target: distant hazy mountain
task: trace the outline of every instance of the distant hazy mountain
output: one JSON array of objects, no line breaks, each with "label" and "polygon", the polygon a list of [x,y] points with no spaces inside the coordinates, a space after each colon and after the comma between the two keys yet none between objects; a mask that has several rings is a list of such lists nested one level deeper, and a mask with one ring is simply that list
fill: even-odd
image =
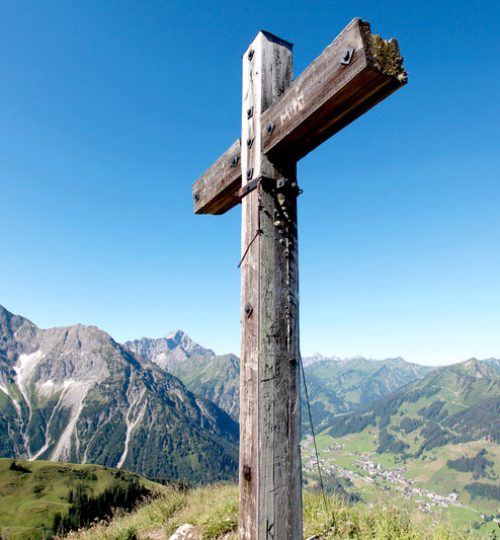
[{"label": "distant hazy mountain", "polygon": [[500,443],[500,373],[497,360],[478,361],[474,358],[465,362],[435,369],[422,379],[406,386],[398,391],[367,406],[363,410],[339,417],[331,417],[327,423],[331,436],[338,437],[351,433],[360,433],[369,426],[374,426],[377,430],[379,440],[378,451],[418,457],[424,452],[450,444],[455,444],[484,439],[491,442]]},{"label": "distant hazy mountain", "polygon": [[148,338],[144,337],[136,340],[124,342],[124,346],[132,352],[148,362],[152,362],[172,373],[177,366],[181,365],[188,359],[200,357],[206,358],[210,358],[214,356],[214,352],[203,347],[191,340],[191,338],[181,330],[177,330],[168,334],[164,337],[160,338]]},{"label": "distant hazy mountain", "polygon": [[500,373],[500,361],[499,359],[491,358],[483,361],[487,364],[492,368],[495,370]]},{"label": "distant hazy mountain", "polygon": [[[237,468],[238,426],[228,415],[211,402],[193,394],[176,378],[151,362],[142,362],[97,327],[79,325],[45,330],[37,328],[33,323],[0,307],[0,456],[93,463],[129,469],[155,478],[183,478],[206,481],[233,477]],[[151,343],[148,351],[158,350],[167,359],[170,346],[189,355],[201,349],[178,333],[165,339],[165,347],[162,353],[160,344]]]},{"label": "distant hazy mountain", "polygon": [[[333,414],[343,413],[372,402],[424,376],[431,368],[409,363],[400,358],[378,361],[358,357],[350,359],[327,358],[318,354],[313,357],[304,358],[304,362],[313,418],[316,428]],[[179,331],[158,339],[143,338],[123,344],[140,358],[160,365],[182,380],[189,390],[212,401],[237,420],[239,416],[239,391],[240,361],[235,355],[216,356],[210,349],[206,349],[195,343],[185,334]],[[303,401],[303,429],[307,431],[309,426],[305,401]]]},{"label": "distant hazy mountain", "polygon": [[319,353],[307,357],[303,357],[302,360],[304,367],[307,367],[315,363],[328,360],[332,361],[336,361],[340,362],[344,361],[342,358],[334,356],[332,357],[326,357]]},{"label": "distant hazy mountain", "polygon": [[392,393],[410,383],[420,379],[430,372],[433,368],[406,362],[401,357],[382,360],[370,360],[363,357],[356,357],[351,359],[329,358],[316,357],[313,361],[307,359],[306,375],[314,421],[318,427],[333,414],[344,413],[362,407]]},{"label": "distant hazy mountain", "polygon": [[171,333],[161,338],[150,338],[144,337],[136,340],[124,342],[123,346],[136,356],[140,360],[158,365],[177,377],[184,383],[189,390],[213,402],[230,415],[235,421],[239,421],[239,358],[231,354],[218,356],[210,349],[205,348],[193,341],[187,334],[179,330]]}]

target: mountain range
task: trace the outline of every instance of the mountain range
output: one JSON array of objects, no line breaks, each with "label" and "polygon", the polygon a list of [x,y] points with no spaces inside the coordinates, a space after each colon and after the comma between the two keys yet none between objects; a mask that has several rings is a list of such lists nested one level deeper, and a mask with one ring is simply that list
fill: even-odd
[{"label": "mountain range", "polygon": [[[231,354],[218,356],[211,350],[196,343],[179,330],[157,339],[143,338],[119,344],[98,327],[79,325],[44,330],[0,306],[0,456],[92,463],[125,468],[156,479],[182,478],[198,482],[235,477],[238,462],[239,358]],[[336,437],[361,432],[368,426],[376,431],[381,451],[391,449],[416,455],[438,441],[488,437],[498,442],[498,382],[494,376],[500,372],[500,361],[493,359],[481,362],[474,360],[446,368],[429,368],[395,358],[378,361],[360,357],[345,359],[317,355],[304,360],[309,399],[315,428]],[[303,431],[308,432],[307,406],[303,398]],[[404,407],[408,403],[420,403],[423,395],[425,403],[416,411]]]},{"label": "mountain range", "polygon": [[[303,359],[314,426],[318,428],[333,414],[344,413],[365,405],[385,396],[407,384],[423,377],[434,368],[409,363],[400,358],[381,360],[372,360],[361,357],[346,359],[335,357],[325,357],[318,355]],[[238,357],[232,354],[216,356],[212,350],[204,348],[196,344],[182,331],[178,331],[157,339],[145,338],[127,342],[123,345],[145,362],[151,362],[164,368],[183,381],[189,390],[212,401],[238,421],[239,415],[239,392],[240,362]],[[306,392],[302,391],[303,430],[307,432],[310,428],[304,396]]]},{"label": "mountain range", "polygon": [[450,444],[457,444],[481,439],[495,443],[500,443],[500,361],[493,359],[482,361],[471,359],[461,363],[433,370],[423,378],[405,386],[397,391],[359,410],[340,417],[331,417],[328,422],[329,434],[334,437],[361,432],[369,426],[377,427],[378,443],[377,452],[389,452],[411,458],[417,458],[427,451]]},{"label": "mountain range", "polygon": [[149,477],[166,479],[183,478],[196,481],[208,481],[234,477],[238,460],[238,425],[232,418],[213,403],[188,391],[180,380],[151,362],[143,362],[97,327],[80,325],[42,330],[31,322],[0,307],[0,456],[93,463],[133,470]]}]

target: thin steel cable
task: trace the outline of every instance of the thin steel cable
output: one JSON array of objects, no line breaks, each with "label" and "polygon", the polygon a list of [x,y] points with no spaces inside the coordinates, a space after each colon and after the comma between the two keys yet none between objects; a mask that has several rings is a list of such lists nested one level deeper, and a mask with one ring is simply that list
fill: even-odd
[{"label": "thin steel cable", "polygon": [[310,423],[313,439],[317,466],[320,483],[321,487],[325,509],[328,515],[329,510],[327,502],[326,496],[320,464],[315,432],[314,427],[308,393],[304,367],[301,355],[300,358],[300,362],[304,387],[307,406]]},{"label": "thin steel cable", "polygon": [[253,243],[260,234],[262,234],[263,231],[259,228],[256,232],[254,236],[247,247],[240,261],[237,266],[237,268],[240,268]]}]

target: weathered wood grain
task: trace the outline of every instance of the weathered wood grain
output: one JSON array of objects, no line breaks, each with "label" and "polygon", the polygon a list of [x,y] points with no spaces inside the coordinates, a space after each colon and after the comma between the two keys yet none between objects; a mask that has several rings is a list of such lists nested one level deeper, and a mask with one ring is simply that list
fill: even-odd
[{"label": "weathered wood grain", "polygon": [[242,135],[193,186],[195,213],[221,214],[242,201],[242,316],[240,443],[240,507],[238,535],[240,540],[299,540],[302,536],[299,373],[300,357],[298,315],[299,300],[298,291],[297,200],[296,161],[407,82],[396,40],[386,41],[372,34],[368,23],[355,19],[299,78],[292,84],[292,45],[268,33],[260,32],[243,56],[243,90]]},{"label": "weathered wood grain", "polygon": [[[370,24],[355,18],[332,43],[303,73],[280,99],[265,111],[262,119],[264,152],[275,159],[281,155],[292,156],[299,159],[407,82],[398,46],[395,40],[386,41],[377,36],[371,35]],[[348,64],[343,63],[346,53]],[[268,126],[272,126],[272,131],[268,132]]]},{"label": "weathered wood grain", "polygon": [[237,192],[241,184],[241,169],[240,164],[241,146],[240,139],[237,139],[225,153],[193,184],[192,189],[194,204],[194,210],[196,214],[222,214],[236,205],[240,202]]},{"label": "weathered wood grain", "polygon": [[[266,109],[261,121],[262,150],[275,165],[290,157],[298,160],[407,82],[402,60],[396,40],[385,40],[371,33],[370,24],[355,18],[342,32],[287,90],[280,99]],[[239,154],[237,142],[193,185],[194,211],[198,214],[221,214],[239,203],[237,193],[241,184],[241,175],[229,165],[234,155]],[[347,64],[343,63],[346,50],[352,52]]]},{"label": "weathered wood grain", "polygon": [[[242,186],[259,178],[267,179],[243,198],[242,204],[242,303],[241,395],[240,416],[240,509],[239,540],[265,540],[269,538],[295,540],[302,538],[301,470],[300,457],[300,414],[298,358],[299,352],[298,329],[298,297],[296,211],[296,163],[288,161],[286,170],[276,168],[261,151],[261,114],[286,88],[292,81],[292,54],[291,45],[267,33],[260,32],[243,56],[242,167]],[[278,193],[275,188],[277,179],[290,187]]]},{"label": "weathered wood grain", "polygon": [[[259,293],[260,243],[259,232],[259,200],[257,191],[253,191],[242,200],[242,230],[241,299],[241,333],[240,394],[239,496],[239,523],[238,534],[239,540],[253,540],[258,538],[258,522],[257,518],[258,504],[259,469],[259,450],[258,431],[259,427],[258,406],[258,375]],[[249,132],[254,129],[254,123],[257,115],[248,118],[247,109],[255,107],[256,101],[249,77],[253,66],[248,58],[248,53],[253,43],[243,56],[242,140],[246,141]],[[237,189],[253,179],[246,180],[246,170],[254,159],[254,149],[250,148],[244,143],[241,154],[241,181]]]}]

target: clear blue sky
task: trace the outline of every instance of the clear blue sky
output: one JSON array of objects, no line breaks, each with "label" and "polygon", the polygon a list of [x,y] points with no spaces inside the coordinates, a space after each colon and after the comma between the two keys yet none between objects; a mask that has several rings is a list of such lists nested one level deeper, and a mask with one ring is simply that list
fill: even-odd
[{"label": "clear blue sky", "polygon": [[264,28],[294,43],[295,71],[298,75],[355,16],[370,21],[374,32],[398,38],[409,75],[408,85],[299,162],[299,180],[304,192],[299,201],[300,239],[301,333],[302,354],[396,356],[427,364],[450,363],[472,357],[500,356],[500,10],[498,2],[443,2],[371,1],[347,2],[263,1],[33,1],[3,0],[0,4],[0,203],[2,226],[0,249],[0,304],[44,327],[81,322],[100,326],[118,340],[159,335],[181,327],[197,341],[220,352],[239,352],[239,304],[240,208],[220,217],[192,215],[191,184],[240,133],[241,55],[258,30]]}]

